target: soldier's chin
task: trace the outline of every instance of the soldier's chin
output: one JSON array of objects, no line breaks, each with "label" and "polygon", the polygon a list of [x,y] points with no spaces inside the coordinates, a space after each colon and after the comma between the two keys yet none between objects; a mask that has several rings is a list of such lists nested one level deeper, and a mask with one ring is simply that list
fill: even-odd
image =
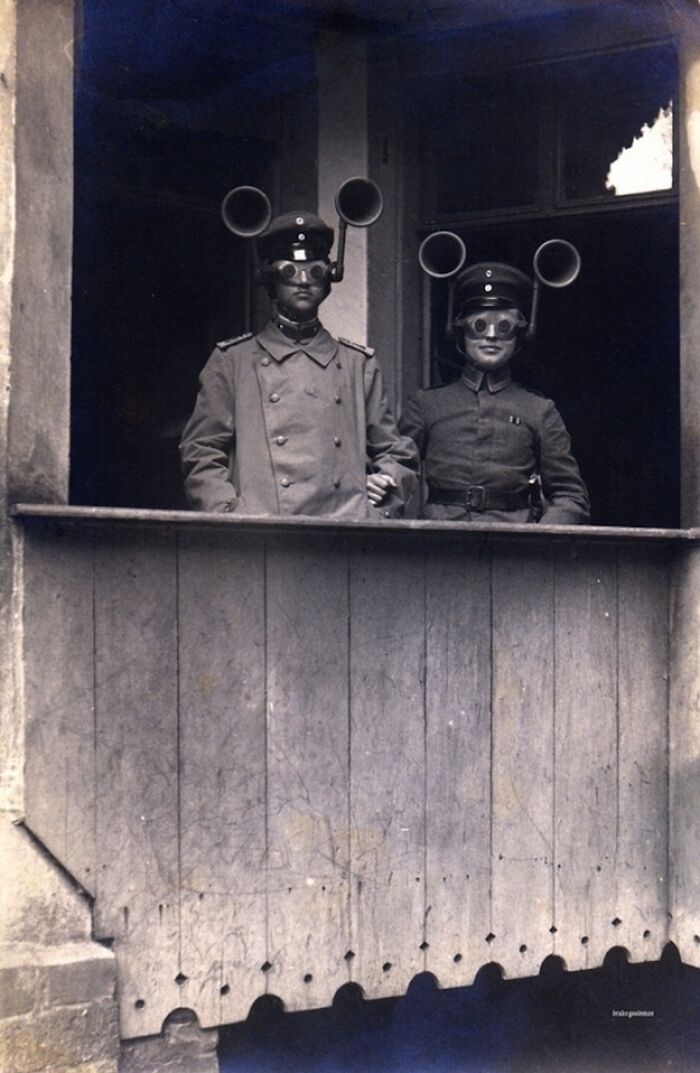
[{"label": "soldier's chin", "polygon": [[315,320],[317,315],[318,305],[311,300],[305,300],[301,303],[292,305],[287,307],[279,305],[278,307],[281,313],[289,319],[293,321],[300,322]]},{"label": "soldier's chin", "polygon": [[474,364],[481,368],[488,369],[494,369],[499,368],[508,362],[510,355],[503,351],[499,350],[491,353],[485,352],[478,352],[470,356]]}]

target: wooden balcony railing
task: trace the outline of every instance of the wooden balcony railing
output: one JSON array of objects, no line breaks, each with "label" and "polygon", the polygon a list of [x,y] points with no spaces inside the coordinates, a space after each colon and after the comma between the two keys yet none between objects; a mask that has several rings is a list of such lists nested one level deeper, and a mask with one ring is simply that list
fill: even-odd
[{"label": "wooden balcony railing", "polygon": [[[356,980],[370,998],[402,993],[415,973],[431,971],[443,987],[469,984],[483,963],[498,962],[509,976],[535,975],[548,954],[559,955],[571,970],[600,964],[608,948],[624,945],[634,959],[656,958],[670,937],[690,959],[698,924],[689,907],[699,872],[692,859],[693,749],[684,755],[681,736],[692,713],[692,682],[681,669],[676,701],[669,697],[676,643],[682,656],[693,642],[686,625],[674,634],[671,613],[697,553],[697,532],[529,527],[502,529],[421,522],[342,523],[55,507],[15,509],[23,584],[24,694],[27,722],[27,824],[94,899],[95,934],[113,941],[119,962],[122,1035],[155,1034],[172,1008],[191,1007],[205,1026],[238,1021],[262,992],[276,993],[290,1009],[326,1006],[343,983]],[[681,820],[674,836],[674,800]]]}]

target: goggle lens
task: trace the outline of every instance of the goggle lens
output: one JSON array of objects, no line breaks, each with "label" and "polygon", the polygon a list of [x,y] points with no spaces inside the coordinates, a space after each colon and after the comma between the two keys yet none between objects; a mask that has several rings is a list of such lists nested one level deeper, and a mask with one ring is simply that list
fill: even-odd
[{"label": "goggle lens", "polygon": [[525,326],[524,318],[515,318],[509,314],[498,311],[483,313],[476,313],[460,319],[456,322],[457,326],[462,327],[469,338],[476,340],[483,339],[492,331],[497,338],[504,341],[512,340],[519,330]]},{"label": "goggle lens", "polygon": [[277,273],[285,282],[300,282],[319,283],[324,281],[330,272],[330,265],[324,261],[308,261],[296,263],[291,261],[278,261],[274,266]]}]

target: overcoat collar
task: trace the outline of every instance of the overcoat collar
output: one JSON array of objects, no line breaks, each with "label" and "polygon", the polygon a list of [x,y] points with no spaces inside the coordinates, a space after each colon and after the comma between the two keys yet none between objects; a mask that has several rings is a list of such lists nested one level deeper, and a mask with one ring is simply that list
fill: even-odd
[{"label": "overcoat collar", "polygon": [[320,321],[316,318],[312,323],[298,323],[287,319],[278,311],[273,320],[274,323],[287,338],[297,343],[311,339],[317,334],[321,327]]},{"label": "overcoat collar", "polygon": [[464,367],[462,381],[476,393],[485,385],[490,393],[494,393],[504,389],[511,383],[511,378],[509,364],[493,371],[487,372],[467,362]]},{"label": "overcoat collar", "polygon": [[280,363],[293,354],[302,351],[321,366],[327,366],[337,353],[338,343],[323,327],[310,339],[298,343],[286,337],[271,320],[256,336],[257,341],[276,362]]}]

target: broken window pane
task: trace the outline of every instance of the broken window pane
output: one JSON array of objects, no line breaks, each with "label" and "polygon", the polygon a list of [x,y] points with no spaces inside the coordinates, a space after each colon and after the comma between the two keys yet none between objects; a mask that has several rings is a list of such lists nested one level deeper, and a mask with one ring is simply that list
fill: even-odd
[{"label": "broken window pane", "polygon": [[671,189],[673,176],[673,120],[672,101],[668,106],[660,109],[656,119],[650,125],[645,123],[642,127],[638,137],[634,138],[631,145],[622,148],[616,159],[611,163],[606,180],[606,188],[618,196]]},{"label": "broken window pane", "polygon": [[598,57],[589,57],[564,66],[560,83],[563,90],[559,115],[561,181],[560,198],[563,202],[584,201],[669,190],[673,188],[673,117],[672,104],[677,76],[675,51],[668,46]]}]

